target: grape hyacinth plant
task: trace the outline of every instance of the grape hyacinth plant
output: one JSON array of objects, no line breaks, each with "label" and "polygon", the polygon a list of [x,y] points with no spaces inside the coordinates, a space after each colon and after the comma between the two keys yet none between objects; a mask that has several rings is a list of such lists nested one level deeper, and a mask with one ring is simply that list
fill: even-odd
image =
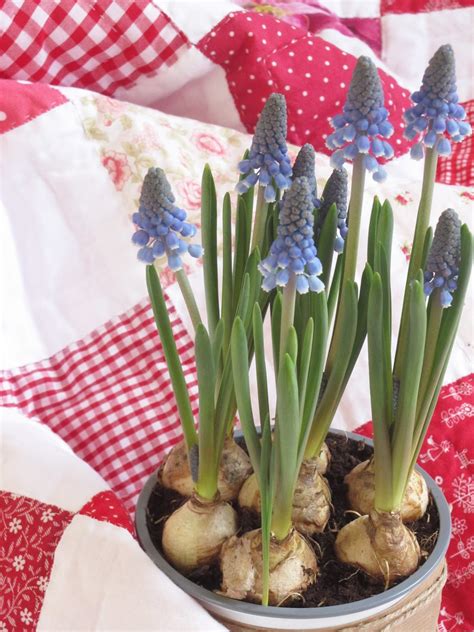
[{"label": "grape hyacinth plant", "polygon": [[[257,268],[259,257],[258,248],[250,256],[237,235],[236,244],[244,254],[242,282],[234,286],[231,256],[232,252],[231,201],[228,193],[224,199],[222,216],[225,237],[230,246],[222,268],[222,287],[226,289],[219,300],[216,234],[217,218],[217,204],[215,186],[210,169],[206,166],[203,173],[201,223],[205,250],[196,250],[182,238],[196,234],[195,227],[186,222],[186,213],[177,207],[169,184],[162,169],[150,169],[143,182],[139,212],[132,217],[139,228],[131,240],[147,250],[138,257],[147,263],[146,272],[147,284],[154,315],[168,367],[185,439],[170,451],[160,471],[160,480],[163,486],[175,490],[190,499],[169,516],[164,526],[162,542],[166,556],[181,572],[190,572],[201,565],[215,560],[225,539],[237,530],[236,513],[228,501],[236,498],[241,485],[252,469],[248,457],[228,432],[233,426],[236,408],[232,377],[230,347],[230,331],[226,331],[236,317],[249,324],[254,303],[258,299],[260,278]],[[197,432],[190,397],[176,347],[166,304],[158,275],[152,262],[160,255],[166,256],[176,276],[195,327],[195,350],[199,396],[199,424]],[[207,313],[207,329],[201,320],[190,284],[177,258],[186,253],[202,254]]]},{"label": "grape hyacinth plant", "polygon": [[[387,242],[380,232],[375,236],[376,264],[370,287],[368,311],[368,343],[370,390],[374,431],[374,459],[357,465],[345,478],[352,509],[363,515],[339,530],[336,542],[336,553],[341,561],[354,565],[387,586],[415,571],[420,562],[421,552],[415,536],[403,523],[422,517],[428,503],[426,484],[414,468],[430,423],[442,384],[459,323],[472,267],[472,236],[467,226],[462,224],[454,211],[448,208],[441,215],[429,253],[425,274],[421,269],[409,285],[406,352],[399,373],[395,374],[392,367],[391,338],[390,258],[387,254]],[[450,300],[446,300],[444,284],[450,282]],[[424,290],[424,281],[427,277],[429,288]],[[431,296],[426,304],[425,293]]]},{"label": "grape hyacinth plant", "polygon": [[[239,505],[246,507],[249,492],[252,498],[251,508],[261,513],[261,528],[228,540],[221,552],[222,592],[230,597],[275,605],[291,601],[316,580],[317,562],[314,553],[300,533],[312,512],[318,511],[323,515],[319,530],[323,530],[329,517],[330,495],[328,484],[317,471],[312,472],[311,484],[297,487],[311,421],[314,414],[321,382],[328,332],[326,295],[316,273],[320,268],[312,241],[305,247],[310,250],[305,254],[297,235],[307,235],[303,228],[312,228],[312,198],[307,178],[299,177],[294,179],[281,204],[278,236],[261,268],[264,275],[262,287],[266,292],[279,286],[272,308],[272,338],[277,396],[275,410],[271,414],[265,358],[262,315],[257,304],[254,309],[253,322],[258,399],[259,425],[254,415],[250,398],[249,361],[246,328],[240,319],[235,320],[231,341],[233,373],[239,415],[255,474],[245,482],[239,497]],[[294,323],[294,307],[299,284],[302,291],[310,295],[311,314],[305,325],[303,344],[299,345]],[[275,419],[273,438],[270,423],[271,417]],[[252,554],[253,550],[262,551],[262,557]],[[286,275],[278,277],[281,270],[287,271]],[[260,440],[257,427],[262,427]],[[308,263],[314,263],[307,272]]]},{"label": "grape hyacinth plant", "polygon": [[411,156],[416,159],[424,158],[424,168],[422,186],[405,290],[401,321],[401,332],[395,358],[395,375],[400,371],[406,338],[408,293],[410,284],[424,264],[423,255],[426,250],[425,238],[429,227],[438,157],[450,155],[451,148],[448,136],[455,142],[460,142],[472,132],[470,126],[465,120],[466,116],[463,108],[457,101],[455,58],[451,45],[447,44],[440,47],[432,57],[425,71],[420,90],[411,95],[414,106],[405,113],[407,124],[405,135],[410,141],[418,137],[422,138],[412,147]]}]

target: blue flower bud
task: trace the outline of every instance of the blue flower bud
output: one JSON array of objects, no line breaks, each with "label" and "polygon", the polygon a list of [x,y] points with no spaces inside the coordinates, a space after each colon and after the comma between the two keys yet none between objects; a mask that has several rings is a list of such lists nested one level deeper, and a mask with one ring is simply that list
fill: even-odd
[{"label": "blue flower bud", "polygon": [[132,242],[137,245],[140,246],[145,246],[148,242],[150,238],[149,234],[146,231],[142,230],[138,230],[133,234],[132,238]]},{"label": "blue flower bud", "polygon": [[436,148],[437,152],[441,155],[449,156],[451,153],[451,145],[449,141],[445,138],[441,138],[436,144]]},{"label": "blue flower bud", "polygon": [[431,247],[428,255],[425,273],[425,294],[429,295],[437,288],[440,292],[440,303],[442,307],[449,307],[453,298],[451,292],[456,289],[459,270],[461,243],[461,223],[454,209],[447,209],[441,215],[437,224]]},{"label": "blue flower bud", "polygon": [[[286,142],[287,122],[286,102],[284,96],[273,92],[268,99],[258,119],[248,159],[239,163],[239,170],[247,176],[246,180],[252,187],[258,181],[265,190],[265,201],[270,202],[274,201],[276,196],[273,185],[271,183],[273,177],[279,189],[286,189],[289,185],[289,177],[291,173],[291,169]],[[237,184],[236,191],[241,193],[242,187]]]},{"label": "blue flower bud", "polygon": [[[345,161],[353,161],[360,154],[369,154],[372,150],[374,156],[383,156],[390,159],[393,155],[393,151],[387,150],[378,136],[387,138],[393,134],[393,127],[387,120],[388,112],[383,103],[383,91],[376,67],[369,57],[360,57],[353,74],[346,102],[343,109],[344,114],[335,116],[331,122],[337,131],[329,136],[326,142],[329,149],[335,150],[331,157],[331,166],[335,168],[342,168]],[[339,147],[344,149],[337,151]],[[368,163],[373,165],[373,161]]]},{"label": "blue flower bud", "polygon": [[286,286],[292,275],[296,275],[296,287],[298,292],[303,293],[308,291],[309,286],[306,280],[310,269],[314,275],[318,269],[316,253],[313,238],[313,202],[307,177],[299,177],[295,178],[283,197],[279,207],[279,217],[278,236],[271,246],[269,254],[258,266],[263,276],[262,288],[268,292],[277,285]]},{"label": "blue flower bud", "polygon": [[151,168],[146,175],[142,187],[139,204],[139,210],[133,214],[132,221],[142,229],[136,231],[132,237],[132,242],[139,246],[143,246],[137,253],[138,259],[148,264],[153,263],[156,258],[167,255],[170,267],[175,270],[181,269],[182,265],[179,255],[188,252],[188,245],[181,237],[191,237],[196,233],[196,228],[186,221],[186,211],[175,206],[175,199],[163,170],[156,168]]},{"label": "blue flower bud", "polygon": [[[415,105],[405,113],[405,118],[410,124],[405,131],[405,137],[412,141],[419,133],[421,137],[420,142],[428,147],[433,148],[442,155],[449,155],[451,151],[447,136],[456,142],[463,140],[464,136],[471,134],[470,129],[465,128],[464,133],[461,132],[461,127],[466,116],[464,109],[458,103],[458,96],[456,88],[456,78],[454,54],[451,45],[443,45],[436,52],[430,61],[424,74],[421,89],[410,96]],[[420,155],[419,149],[411,152],[412,156],[418,159]],[[443,134],[438,143],[436,138]]]}]

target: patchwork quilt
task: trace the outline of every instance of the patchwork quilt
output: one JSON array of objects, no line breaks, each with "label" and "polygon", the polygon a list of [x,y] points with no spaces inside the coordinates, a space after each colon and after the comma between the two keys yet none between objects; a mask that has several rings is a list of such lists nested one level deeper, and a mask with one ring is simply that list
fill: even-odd
[{"label": "patchwork quilt", "polygon": [[[340,110],[357,55],[370,55],[379,67],[394,132],[395,159],[387,164],[388,178],[384,184],[367,183],[362,235],[366,233],[372,195],[391,200],[394,211],[394,304],[400,306],[421,185],[422,165],[409,159],[402,115],[432,53],[443,43],[451,43],[456,53],[459,97],[472,120],[474,109],[470,45],[474,9],[470,0],[400,0],[273,2],[118,0],[18,3],[11,0],[0,4],[0,288],[2,319],[0,330],[0,630],[111,629],[222,630],[197,605],[191,626],[178,613],[191,604],[148,562],[127,530],[142,483],[181,435],[178,414],[146,292],[144,270],[130,241],[141,181],[151,165],[165,169],[179,201],[199,223],[201,171],[206,162],[212,167],[220,199],[235,187],[237,163],[247,147],[263,102],[275,90],[287,97],[291,154],[310,141],[317,151],[316,174],[320,191],[331,171],[325,140],[330,131],[328,119]],[[472,366],[472,295],[471,291],[437,409],[419,461],[442,487],[453,510],[453,536],[448,555],[449,572],[438,630],[473,630],[474,514],[474,377]],[[473,140],[471,136],[439,163],[432,224],[443,209],[452,207],[471,225],[474,194]],[[177,345],[196,413],[197,386],[190,321],[171,272],[161,271]],[[90,557],[74,557],[73,536],[80,540],[84,530],[100,540],[105,527],[124,562],[107,580],[110,604],[93,575]],[[366,353],[364,349],[334,423],[351,431],[370,419]],[[137,596],[142,589],[142,619],[118,619],[113,606]],[[190,262],[188,270],[200,304],[204,304],[200,263]],[[53,472],[65,476],[47,495]],[[82,612],[73,609],[76,593],[81,590]],[[53,440],[62,444],[59,452],[45,447]],[[74,488],[88,489],[77,501]],[[362,237],[360,265],[367,245]],[[148,579],[137,584],[133,572]],[[67,444],[74,453],[62,459]]]}]

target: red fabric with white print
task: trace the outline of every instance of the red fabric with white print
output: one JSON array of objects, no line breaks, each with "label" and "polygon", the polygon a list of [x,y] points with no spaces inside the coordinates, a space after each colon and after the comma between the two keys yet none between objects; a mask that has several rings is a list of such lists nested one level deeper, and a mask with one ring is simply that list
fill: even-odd
[{"label": "red fabric with white print", "polygon": [[35,630],[50,577],[56,548],[66,528],[72,520],[74,514],[54,506],[42,503],[36,500],[0,491],[0,631],[5,632],[16,629],[24,631]]},{"label": "red fabric with white print", "polygon": [[[325,140],[332,130],[329,122],[331,118],[342,111],[356,59],[351,55],[320,38],[312,36],[303,30],[273,17],[261,14],[231,13],[198,43],[198,47],[206,56],[225,70],[230,90],[241,116],[241,120],[249,131],[253,131],[262,105],[273,91],[286,95],[289,122],[288,141],[300,145],[310,141],[317,151],[328,154],[332,153],[326,148]],[[391,140],[396,156],[406,153],[411,145],[403,137],[403,111],[410,106],[409,91],[403,88],[391,77],[384,72],[380,71],[385,93],[385,100],[395,132]]]},{"label": "red fabric with white print", "polygon": [[[474,588],[474,395],[474,373],[443,388],[428,432],[418,462],[435,480],[441,487],[452,510],[452,539],[447,553],[448,571],[448,580],[443,592],[441,612],[438,627],[439,632],[471,632],[474,628],[474,606],[472,602],[472,596]],[[371,422],[356,430],[367,437],[372,435]]]},{"label": "red fabric with white print", "polygon": [[0,491],[0,632],[17,629],[25,632],[36,629],[51,573],[57,547],[66,529],[76,515],[85,515],[97,520],[110,523],[123,528],[133,534],[133,527],[130,516],[122,503],[113,492],[107,491],[96,494],[77,514],[53,505],[43,503],[35,499]]},{"label": "red fabric with white print", "polygon": [[3,77],[37,82],[88,88],[110,95],[123,86],[131,87],[140,77],[155,74],[161,67],[173,64],[182,50],[189,46],[187,38],[156,5],[148,0],[103,0],[91,3],[85,0],[64,0],[59,3],[49,0],[40,2],[22,3],[4,2],[0,8],[0,48],[2,52],[0,63],[0,71]]},{"label": "red fabric with white print", "polygon": [[[42,420],[57,433],[87,462],[107,480],[129,511],[133,511],[137,495],[145,479],[156,467],[168,449],[177,442],[180,436],[179,418],[166,368],[166,364],[148,302],[143,302],[125,314],[111,321],[83,340],[78,342],[46,361],[5,373],[1,392],[4,402]],[[453,539],[448,553],[449,571],[448,582],[443,594],[443,616],[440,630],[471,630],[474,623],[474,613],[468,598],[474,587],[474,489],[473,462],[474,375],[470,375],[442,389],[437,408],[419,461],[442,487],[453,509]],[[178,349],[189,388],[194,412],[197,407],[196,373],[193,357],[193,344],[174,309],[170,304],[170,314]],[[80,513],[126,526],[126,518],[105,492],[83,508]],[[360,429],[365,434],[371,434],[367,424]]]}]

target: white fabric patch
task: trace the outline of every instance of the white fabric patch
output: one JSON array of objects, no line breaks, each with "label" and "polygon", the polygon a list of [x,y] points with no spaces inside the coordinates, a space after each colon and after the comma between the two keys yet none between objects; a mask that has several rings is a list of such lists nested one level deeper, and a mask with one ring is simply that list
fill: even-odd
[{"label": "white fabric patch", "polygon": [[50,356],[75,340],[81,338],[114,315],[123,312],[144,296],[143,271],[136,263],[136,254],[130,243],[131,228],[122,196],[115,190],[109,175],[101,163],[98,145],[86,138],[74,105],[69,103],[56,108],[0,137],[0,170],[3,182],[9,185],[2,187],[2,206],[0,210],[0,232],[3,236],[0,252],[0,296],[9,298],[2,303],[2,325],[0,333],[1,368],[7,368],[37,361]]},{"label": "white fabric patch", "polygon": [[44,503],[55,505],[70,512],[79,511],[95,494],[109,489],[102,477],[72,452],[68,445],[47,427],[35,421],[30,420],[17,411],[0,408],[0,489],[16,494],[36,499]]},{"label": "white fabric patch", "polygon": [[158,570],[127,531],[105,522],[99,522],[85,516],[77,515],[66,529],[56,551],[52,572],[37,628],[38,631],[80,631],[159,630],[163,632],[218,632],[226,629],[215,621],[192,599],[172,583],[162,572]]},{"label": "white fabric patch", "polygon": [[[474,8],[463,8],[412,14],[390,14],[382,17],[383,59],[398,76],[408,85],[417,90],[421,84],[422,77],[429,60],[440,46],[447,43],[452,44],[457,62],[456,67],[458,92],[461,103],[474,98],[474,90],[472,80],[474,72],[474,64],[472,52],[472,28],[474,21]],[[407,61],[406,51],[410,51],[409,61]]]},{"label": "white fabric patch", "polygon": [[155,4],[167,14],[181,31],[187,36],[191,43],[196,43],[210,31],[217,24],[230,13],[244,10],[241,7],[227,0],[178,0],[153,0]]}]

